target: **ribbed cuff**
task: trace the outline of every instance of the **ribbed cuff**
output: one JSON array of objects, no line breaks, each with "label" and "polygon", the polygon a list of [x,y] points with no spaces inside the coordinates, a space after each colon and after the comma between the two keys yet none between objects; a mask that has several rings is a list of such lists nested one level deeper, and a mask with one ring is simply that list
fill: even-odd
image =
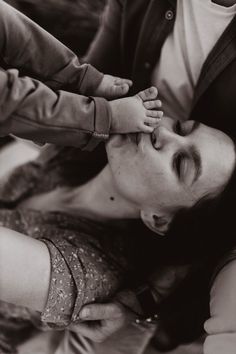
[{"label": "ribbed cuff", "polygon": [[84,64],[82,65],[86,65],[87,69],[86,69],[83,77],[80,83],[80,88],[79,86],[80,94],[87,96],[94,95],[94,93],[97,88],[101,82],[103,78],[104,75],[92,66],[89,64]]}]

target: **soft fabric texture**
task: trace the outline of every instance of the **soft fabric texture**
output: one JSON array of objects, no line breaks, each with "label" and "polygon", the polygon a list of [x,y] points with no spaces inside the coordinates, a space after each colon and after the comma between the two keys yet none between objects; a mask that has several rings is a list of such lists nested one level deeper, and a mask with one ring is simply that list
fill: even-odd
[{"label": "soft fabric texture", "polygon": [[169,35],[161,50],[160,58],[156,66],[152,75],[152,83],[158,88],[163,105],[163,108],[166,115],[175,119],[184,120],[188,118],[190,112],[195,88],[200,75],[202,66],[210,52],[222,34],[233,18],[236,12],[236,5],[229,7],[220,6],[214,3],[210,0],[177,0],[176,18],[173,31]]},{"label": "soft fabric texture", "polygon": [[1,95],[0,136],[12,134],[42,143],[46,142],[66,146],[74,146],[90,150],[94,148],[98,143],[105,140],[109,137],[111,121],[111,112],[108,102],[102,98],[85,97],[81,95],[92,96],[104,76],[89,64],[81,65],[77,56],[65,46],[28,18],[4,2],[0,1],[0,61],[0,91]]}]

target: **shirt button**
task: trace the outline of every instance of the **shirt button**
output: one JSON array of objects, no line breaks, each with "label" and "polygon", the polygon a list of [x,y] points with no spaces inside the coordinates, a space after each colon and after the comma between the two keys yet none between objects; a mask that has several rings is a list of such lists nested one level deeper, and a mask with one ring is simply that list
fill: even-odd
[{"label": "shirt button", "polygon": [[165,15],[165,19],[168,20],[172,20],[174,18],[174,14],[172,10],[167,10],[169,11],[166,11]]},{"label": "shirt button", "polygon": [[145,62],[144,65],[145,69],[149,70],[151,67],[151,66],[150,62]]}]

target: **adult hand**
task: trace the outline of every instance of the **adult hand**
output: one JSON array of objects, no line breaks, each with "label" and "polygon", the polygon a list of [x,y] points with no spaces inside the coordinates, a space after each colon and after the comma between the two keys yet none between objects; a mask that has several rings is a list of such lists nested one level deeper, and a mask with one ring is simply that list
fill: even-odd
[{"label": "adult hand", "polygon": [[130,291],[123,291],[118,294],[113,300],[112,302],[105,304],[90,304],[83,307],[80,313],[80,319],[86,322],[70,325],[69,328],[72,331],[78,333],[87,338],[100,343],[125,326],[136,319],[138,315],[141,315],[141,311],[138,302],[134,293]]}]

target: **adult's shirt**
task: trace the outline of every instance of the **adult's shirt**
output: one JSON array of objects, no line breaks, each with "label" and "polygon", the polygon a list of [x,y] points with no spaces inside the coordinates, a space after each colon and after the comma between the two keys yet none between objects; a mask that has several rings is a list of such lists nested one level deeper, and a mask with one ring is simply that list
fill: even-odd
[{"label": "adult's shirt", "polygon": [[222,6],[212,2],[211,0],[178,0],[177,5],[176,18],[173,30],[168,36],[161,50],[161,54],[152,74],[152,83],[158,88],[160,97],[161,98],[165,115],[174,119],[182,120],[186,120],[189,115],[196,85],[199,78],[202,66],[210,52],[236,13],[236,4],[229,7]]}]

